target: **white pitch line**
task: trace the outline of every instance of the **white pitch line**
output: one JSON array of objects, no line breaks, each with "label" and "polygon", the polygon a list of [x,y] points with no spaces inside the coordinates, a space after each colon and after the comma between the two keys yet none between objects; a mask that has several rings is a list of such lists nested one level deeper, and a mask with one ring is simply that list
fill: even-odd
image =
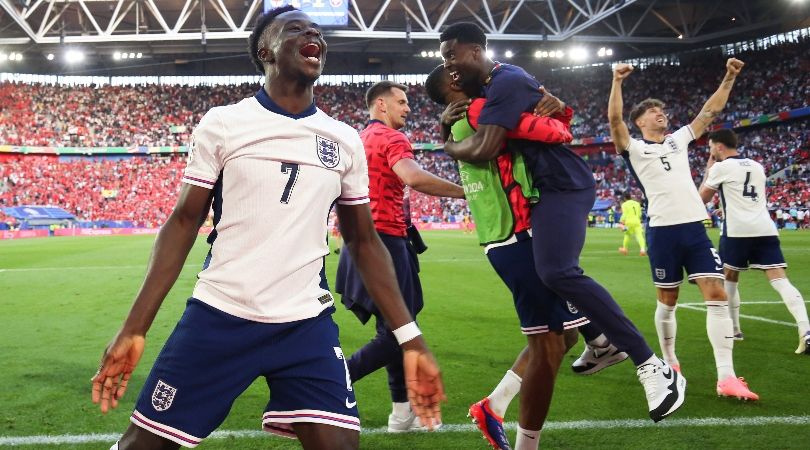
[{"label": "white pitch line", "polygon": [[[42,267],[20,268],[0,268],[0,273],[5,272],[21,272],[44,271],[54,271],[77,270],[112,270],[138,268],[146,270],[147,266],[145,263],[140,265],[118,265],[96,266],[76,266],[54,267]],[[202,268],[202,263],[198,264],[187,264],[182,267],[197,267]]]},{"label": "white pitch line", "polygon": [[[740,303],[743,305],[767,305],[776,304],[781,305],[785,303],[782,301],[768,300],[770,301],[745,301]],[[692,303],[678,303],[679,305],[684,306],[688,305],[691,306],[700,306],[706,304],[703,302],[694,302]],[[805,300],[805,303],[810,303],[810,300]]]},{"label": "white pitch line", "polygon": [[[675,428],[680,427],[725,426],[806,425],[810,425],[810,416],[756,416],[724,418],[715,417],[699,418],[671,418],[657,424],[645,419],[587,420],[545,423],[544,430],[585,430],[627,428],[631,429],[663,427]],[[77,444],[90,443],[111,443],[119,439],[120,434],[107,433],[103,434],[68,435],[0,436],[0,446]],[[257,430],[214,431],[209,438],[213,439],[236,438],[256,438],[266,436],[265,432]],[[476,432],[478,428],[472,424],[445,424],[435,432],[443,433]],[[362,433],[368,435],[385,434],[388,427],[375,428],[363,429]],[[514,431],[517,427],[516,421],[503,424],[507,430]]]},{"label": "white pitch line", "polygon": [[[742,318],[768,323],[781,325],[796,328],[797,326],[795,323],[776,320],[765,318],[763,317],[744,314],[740,314],[739,317]],[[705,307],[699,307],[692,304],[680,304],[679,306],[689,309],[697,311],[706,311]]]}]

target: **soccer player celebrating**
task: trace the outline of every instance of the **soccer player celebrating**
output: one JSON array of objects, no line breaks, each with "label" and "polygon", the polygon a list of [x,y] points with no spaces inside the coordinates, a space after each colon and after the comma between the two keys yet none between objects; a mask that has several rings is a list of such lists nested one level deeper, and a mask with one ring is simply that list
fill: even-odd
[{"label": "soccer player celebrating", "polygon": [[[541,430],[549,410],[556,376],[564,355],[577,341],[575,329],[579,328],[590,344],[601,343],[605,349],[591,365],[574,365],[575,371],[592,373],[627,359],[627,354],[619,351],[578,311],[543,284],[535,271],[532,254],[530,210],[531,202],[536,202],[539,193],[533,187],[521,153],[501,153],[496,160],[479,163],[459,162],[459,169],[469,207],[478,225],[476,231],[490,263],[512,293],[523,334],[527,336],[528,345],[490,395],[470,407],[470,415],[491,445],[498,450],[511,449],[503,428],[503,416],[510,402],[519,391],[521,395],[520,428],[518,432],[518,449],[539,442],[540,434],[529,430]],[[506,134],[508,139],[527,139],[553,143],[571,141],[570,122],[573,115],[571,108],[560,108],[561,112],[551,117],[537,117],[524,112],[516,129]],[[469,98],[452,79],[448,71],[441,64],[432,71],[425,82],[426,90],[433,101],[442,105],[453,103],[461,105]],[[463,118],[452,113],[443,115],[442,121],[452,122],[451,131],[454,141],[461,141],[471,135],[478,126],[478,117],[485,103],[485,99],[477,98],[471,102]]]},{"label": "soccer player celebrating", "polygon": [[92,399],[104,412],[117,406],[144,350],[146,334],[164,298],[176,280],[214,197],[216,235],[208,263],[201,274],[183,315],[157,359],[145,383],[126,432],[112,448],[172,449],[196,446],[224,420],[235,398],[261,375],[273,393],[262,417],[264,431],[299,439],[305,449],[358,449],[360,425],[355,398],[331,313],[335,310],[324,276],[323,258],[328,254],[326,220],[331,205],[336,202],[344,237],[376,303],[403,348],[408,394],[418,415],[428,425],[439,419],[439,404],[444,392],[437,367],[399,293],[390,257],[376,234],[368,206],[368,180],[362,143],[354,130],[317,109],[313,101],[313,84],[322,72],[327,48],[320,29],[307,15],[289,6],[261,14],[249,39],[252,60],[265,75],[265,83],[256,95],[236,104],[210,109],[193,133],[193,145],[177,205],[157,237],[145,279],[126,320],[104,352],[100,366],[92,381]]},{"label": "soccer player celebrating", "polygon": [[795,354],[810,354],[810,325],[803,297],[787,278],[785,270],[787,266],[781,250],[776,227],[767,210],[766,175],[762,164],[738,154],[737,135],[729,128],[708,133],[710,151],[700,195],[704,203],[710,202],[715,193],[719,190],[724,218],[720,243],[720,254],[724,263],[725,285],[735,338],[739,340],[744,339],[739,320],[740,298],[738,287],[739,273],[749,268],[763,270],[771,285],[779,294],[797,323],[799,336],[799,344]]},{"label": "soccer player celebrating", "polygon": [[[584,245],[588,215],[595,201],[595,185],[591,171],[583,159],[562,144],[549,144],[525,140],[507,140],[507,150],[521,153],[531,173],[533,186],[541,191],[540,199],[531,211],[533,256],[537,273],[544,284],[561,297],[569,301],[595,323],[618,349],[627,353],[637,366],[637,373],[645,391],[650,417],[657,422],[671,414],[683,404],[686,380],[655,355],[638,331],[606,289],[585,274],[579,263],[579,257]],[[481,90],[487,101],[480,114],[478,128],[474,134],[460,142],[448,141],[444,150],[451,156],[462,161],[479,162],[495,159],[501,151],[506,134],[518,125],[522,113],[532,111],[542,96],[539,82],[520,67],[495,62],[486,56],[486,36],[475,23],[457,23],[449,27],[440,35],[441,51],[445,66],[462,86]],[[444,136],[449,134],[448,126],[443,126]],[[447,109],[458,108],[458,104],[450,104]]]},{"label": "soccer player celebrating", "polygon": [[[417,258],[407,239],[406,218],[403,209],[403,192],[405,185],[428,195],[464,198],[462,187],[423,170],[415,160],[410,142],[401,131],[410,110],[406,93],[406,86],[386,80],[372,85],[365,94],[371,120],[360,134],[368,163],[370,208],[376,231],[392,258],[400,291],[412,316],[416,317],[424,306]],[[342,295],[342,302],[365,324],[371,316],[375,316],[377,333],[373,339],[351,356],[347,363],[352,383],[383,367],[387,369],[392,400],[392,412],[389,416],[388,428],[389,432],[401,432],[426,428],[410,408],[402,362],[402,353],[390,322],[383,317],[361,267],[353,255],[342,251],[337,271],[336,291]]]},{"label": "soccer player celebrating", "polygon": [[630,114],[630,120],[641,131],[643,140],[632,139],[622,116],[622,82],[631,74],[633,67],[627,64],[618,64],[614,69],[608,111],[611,136],[617,152],[623,156],[647,198],[649,225],[647,233],[651,271],[658,297],[655,320],[659,341],[665,360],[680,371],[680,365],[675,353],[676,324],[675,311],[684,268],[690,281],[696,283],[704,297],[707,308],[706,329],[714,354],[717,371],[716,392],[720,395],[758,401],[758,396],[749,390],[745,382],[736,376],[733,365],[733,329],[723,284],[722,263],[707,234],[703,222],[707,217],[706,209],[692,180],[688,156],[688,144],[702,134],[726,104],[732,87],[743,66],[743,62],[731,57],[726,64],[726,73],[718,89],[708,100],[692,122],[671,134],[666,134],[669,125],[663,102],[656,99],[646,99],[634,107]]},{"label": "soccer player celebrating", "polygon": [[646,256],[646,243],[641,224],[642,218],[642,208],[638,201],[634,200],[630,193],[624,193],[624,201],[621,205],[622,214],[619,221],[624,228],[623,246],[619,248],[619,252],[624,255],[627,255],[628,251],[627,249],[632,237],[634,236],[640,247],[640,256]]}]

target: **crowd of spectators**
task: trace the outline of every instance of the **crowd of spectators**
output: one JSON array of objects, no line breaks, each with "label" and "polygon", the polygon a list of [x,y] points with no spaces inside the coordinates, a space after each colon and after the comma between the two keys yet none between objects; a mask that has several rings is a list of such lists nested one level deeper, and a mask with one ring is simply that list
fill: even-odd
[{"label": "crowd of spectators", "polygon": [[0,207],[28,205],[54,206],[62,208],[73,214],[81,221],[127,220],[139,227],[155,227],[165,222],[175,203],[185,159],[178,157],[135,157],[120,159],[99,158],[93,159],[86,158],[62,161],[52,156],[23,156],[4,160],[0,166]]},{"label": "crowd of spectators", "polygon": [[[185,145],[191,130],[210,107],[232,103],[253,95],[257,87],[249,84],[220,86],[139,85],[135,86],[72,86],[0,82],[0,145],[113,147]],[[0,206],[27,204],[62,206],[82,220],[132,220],[143,226],[162,224],[171,210],[183,164],[178,157],[142,157],[72,161],[61,161],[53,157],[28,156],[4,161],[0,168]],[[804,41],[736,55],[746,62],[745,76],[739,77],[722,120],[734,120],[810,106],[810,42]],[[773,211],[806,210],[810,204],[810,118],[740,129],[740,152],[762,163],[769,175],[775,175],[770,187],[769,208]],[[625,84],[625,106],[652,95],[665,100],[673,130],[689,122],[716,87],[723,73],[724,57],[715,56],[683,57],[680,66],[651,66],[636,72]],[[575,109],[573,127],[575,138],[606,136],[608,132],[605,118],[611,73],[606,67],[561,71],[546,73],[542,82]],[[370,83],[315,86],[317,104],[324,112],[361,130],[368,120],[363,96]],[[613,153],[612,145],[586,155],[593,170],[600,199],[617,201],[627,191],[640,198],[641,191],[632,178],[624,160]],[[413,143],[437,143],[441,141],[437,121],[442,109],[429,100],[420,84],[407,87],[411,113],[403,130]],[[427,222],[454,222],[469,213],[463,200],[434,198],[413,191],[409,192],[413,220]],[[442,152],[419,152],[416,158],[427,170],[458,183],[456,164]],[[695,182],[700,183],[709,149],[702,142],[689,151]]]},{"label": "crowd of spectators", "polygon": [[[250,84],[219,86],[140,85],[132,86],[70,86],[0,82],[0,144],[39,146],[152,146],[183,145],[204,112],[214,106],[232,103],[253,95],[258,87]],[[734,120],[808,106],[810,95],[810,41],[786,43],[763,50],[745,52],[737,56],[746,62],[745,75],[738,78],[731,98],[720,121]],[[680,65],[652,65],[632,75],[625,84],[625,104],[629,106],[645,97],[656,96],[666,102],[672,125],[677,128],[691,120],[711,93],[716,89],[723,74],[724,57],[715,52],[712,56],[698,55],[689,63],[686,55]],[[584,138],[609,135],[605,118],[611,73],[607,66],[554,72],[540,75],[547,88],[574,108],[573,130],[575,137]],[[330,115],[361,130],[367,120],[364,94],[370,83],[337,85],[318,85],[315,90],[318,106]],[[414,143],[436,143],[441,141],[437,122],[442,110],[429,100],[422,85],[411,85],[408,94],[412,112],[404,131]]]}]

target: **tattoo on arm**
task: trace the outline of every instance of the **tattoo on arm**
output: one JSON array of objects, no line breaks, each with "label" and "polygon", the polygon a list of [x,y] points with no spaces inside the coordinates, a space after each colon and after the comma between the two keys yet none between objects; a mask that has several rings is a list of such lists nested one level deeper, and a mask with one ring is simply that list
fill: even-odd
[{"label": "tattoo on arm", "polygon": [[699,114],[698,119],[705,124],[709,124],[715,120],[719,115],[719,111],[708,110],[704,110]]}]

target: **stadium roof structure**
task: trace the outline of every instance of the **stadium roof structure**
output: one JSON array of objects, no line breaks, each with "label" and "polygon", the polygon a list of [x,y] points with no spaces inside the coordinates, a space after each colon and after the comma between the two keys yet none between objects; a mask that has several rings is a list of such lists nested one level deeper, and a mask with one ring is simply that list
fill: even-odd
[{"label": "stadium roof structure", "polygon": [[[575,44],[612,47],[614,60],[667,53],[720,43],[737,41],[808,26],[809,1],[788,0],[380,0],[358,0],[348,3],[348,26],[326,30],[330,54],[341,53],[341,59],[373,65],[388,59],[400,60],[438,48],[438,36],[445,25],[460,21],[476,21],[486,32],[492,46],[511,49],[516,56],[529,57],[537,50]],[[42,61],[46,55],[70,48],[81,48],[86,54],[110,60],[115,52],[140,52],[149,62],[166,63],[225,54],[244,54],[246,40],[256,16],[266,3],[281,3],[273,0],[0,0],[0,50],[21,53],[28,60]],[[292,0],[299,3],[342,3],[350,0]],[[115,70],[111,64],[105,62],[104,67]]]}]

